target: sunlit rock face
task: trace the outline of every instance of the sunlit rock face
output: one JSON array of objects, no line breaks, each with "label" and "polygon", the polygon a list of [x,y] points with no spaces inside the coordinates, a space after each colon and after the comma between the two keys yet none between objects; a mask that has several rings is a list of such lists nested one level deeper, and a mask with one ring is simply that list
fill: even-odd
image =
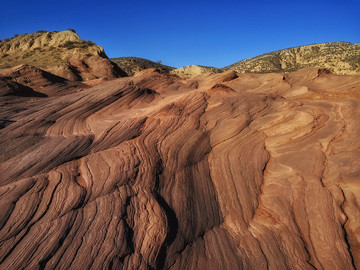
[{"label": "sunlit rock face", "polygon": [[353,44],[348,42],[330,42],[326,43],[314,44],[285,49],[268,53],[251,58],[242,60],[229,66],[222,68],[222,70],[234,70],[238,72],[286,72],[295,71],[303,68],[316,67],[325,68],[336,74],[347,75],[360,75],[360,43]]},{"label": "sunlit rock face", "polygon": [[125,72],[123,71],[107,57],[103,48],[90,41],[83,40],[72,30],[65,30],[67,31],[53,32],[39,31],[35,33],[26,34],[0,41],[0,69],[11,68],[16,66],[25,64],[37,67],[72,81],[86,81],[101,78],[113,79],[119,77],[127,76]]},{"label": "sunlit rock face", "polygon": [[180,77],[184,78],[193,77],[210,73],[217,73],[221,72],[221,70],[213,67],[202,66],[198,65],[189,65],[191,66],[187,66],[172,70],[170,73],[175,74]]},{"label": "sunlit rock face", "polygon": [[231,71],[185,79],[153,69],[142,71],[135,76],[85,84],[55,81],[37,73],[36,84],[31,85],[21,81],[9,83],[16,77],[1,73],[0,124],[0,269],[351,269],[360,268],[360,124],[360,77],[335,75],[315,68],[284,74],[242,74]]}]

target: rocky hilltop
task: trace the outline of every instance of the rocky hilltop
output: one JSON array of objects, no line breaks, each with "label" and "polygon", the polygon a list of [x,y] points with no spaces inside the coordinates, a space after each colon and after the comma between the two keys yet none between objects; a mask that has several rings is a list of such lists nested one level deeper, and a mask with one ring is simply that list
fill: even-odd
[{"label": "rocky hilltop", "polygon": [[268,53],[252,58],[243,60],[229,66],[222,68],[222,70],[234,70],[238,72],[254,72],[258,73],[271,72],[289,72],[301,69],[307,67],[321,67],[329,70],[336,74],[355,75],[355,74],[360,75],[360,43],[354,44],[346,42],[334,42],[332,43],[328,43],[316,44],[291,48]]},{"label": "rocky hilltop", "polygon": [[2,71],[0,82],[0,206],[0,269],[261,269],[279,270],[286,269],[360,269],[360,110],[360,76],[340,76],[318,68],[303,69],[292,73],[244,74],[231,71],[185,78],[151,69],[140,72],[134,76],[99,82],[93,86],[60,79],[33,67],[22,66]]},{"label": "rocky hilltop", "polygon": [[36,33],[26,34],[9,39],[0,42],[0,68],[8,68],[23,64],[34,66],[70,80],[84,81],[99,78],[107,78],[111,79],[126,75],[121,69],[109,60],[105,53],[103,48],[90,41],[83,41],[72,29],[67,31],[53,32],[40,31]]},{"label": "rocky hilltop", "polygon": [[111,58],[110,60],[115,63],[124,71],[125,71],[128,76],[132,76],[143,70],[151,68],[155,68],[169,72],[170,71],[175,69],[176,68],[170,66],[164,65],[158,62],[154,62],[143,58],[135,57],[119,57],[117,58]]},{"label": "rocky hilltop", "polygon": [[172,70],[171,73],[174,74],[178,75],[180,77],[193,77],[205,74],[212,73],[217,73],[221,72],[219,69],[212,67],[197,65],[189,65],[191,66],[187,66]]}]

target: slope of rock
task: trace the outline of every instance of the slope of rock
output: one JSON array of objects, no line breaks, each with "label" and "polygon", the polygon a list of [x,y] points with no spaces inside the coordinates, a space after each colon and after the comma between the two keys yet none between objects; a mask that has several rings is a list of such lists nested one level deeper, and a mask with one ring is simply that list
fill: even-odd
[{"label": "slope of rock", "polygon": [[197,65],[189,65],[191,66],[187,66],[172,70],[170,73],[175,74],[180,77],[185,77],[183,78],[189,77],[193,77],[209,73],[219,73],[220,71],[219,69],[212,67],[203,66]]},{"label": "slope of rock", "polygon": [[111,58],[110,60],[118,65],[120,69],[122,69],[128,76],[132,76],[141,71],[147,69],[152,68],[156,68],[162,70],[168,71],[168,72],[175,69],[176,68],[168,66],[160,63],[137,57],[120,57],[116,58]]},{"label": "slope of rock", "polygon": [[248,59],[243,60],[229,66],[222,68],[222,70],[234,70],[238,72],[255,72],[259,73],[268,72],[289,72],[301,69],[307,67],[320,67],[328,69],[334,73],[338,74],[353,75],[360,75],[360,43],[354,44],[346,42],[333,42],[331,43],[326,43],[309,45],[296,47],[272,52]]},{"label": "slope of rock", "polygon": [[102,47],[98,46],[92,42],[82,40],[74,31],[68,30],[60,32],[48,32],[42,31],[35,33],[21,35],[4,41],[0,42],[0,68],[8,68],[23,64],[31,65],[45,70],[62,77],[72,80],[89,80],[102,77],[111,78],[126,76],[124,72],[108,59]]},{"label": "slope of rock", "polygon": [[[58,95],[64,93],[69,93],[71,89],[78,89],[86,86],[79,82],[73,82],[48,72],[32,66],[24,65],[20,65],[15,67],[7,69],[0,69],[0,78],[3,78],[3,81],[7,81],[8,87],[10,89],[18,89],[14,92],[11,94],[16,96],[22,93],[26,96],[27,91],[29,91],[33,94],[29,89],[31,89],[36,92],[41,93],[40,96],[44,95],[49,96]],[[22,89],[26,92],[21,91],[19,92],[19,90]],[[15,88],[11,87],[15,85]],[[19,86],[20,88],[16,87]]]},{"label": "slope of rock", "polygon": [[153,70],[145,70],[132,77],[120,78],[58,96],[37,98],[8,96],[0,99],[0,120],[6,118],[0,130],[0,206],[0,268],[5,269],[316,269],[360,269],[360,140],[360,76],[339,76],[320,69],[305,69],[293,73],[283,74],[237,74],[232,71],[186,79]]},{"label": "slope of rock", "polygon": [[15,96],[36,97],[44,97],[48,95],[41,93],[35,91],[30,87],[19,83],[15,81],[8,77],[4,77],[0,76],[0,97],[5,96]]}]

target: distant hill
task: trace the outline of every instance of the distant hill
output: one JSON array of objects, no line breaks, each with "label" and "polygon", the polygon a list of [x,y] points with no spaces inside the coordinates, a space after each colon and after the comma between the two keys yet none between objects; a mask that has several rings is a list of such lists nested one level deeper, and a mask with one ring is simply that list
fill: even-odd
[{"label": "distant hill", "polygon": [[120,57],[118,58],[111,58],[110,60],[118,65],[120,69],[121,69],[126,72],[127,75],[130,76],[134,75],[139,72],[145,69],[151,68],[155,68],[168,71],[174,70],[175,68],[170,66],[164,65],[160,63],[151,61],[143,58],[133,57]]},{"label": "distant hill", "polygon": [[256,72],[260,73],[269,72],[288,72],[307,67],[320,67],[328,69],[336,74],[353,75],[360,75],[360,43],[354,44],[347,42],[335,42],[331,43],[326,43],[309,45],[296,47],[268,53],[248,59],[243,60],[229,66],[222,68],[222,70],[233,70],[244,73],[249,72]]},{"label": "distant hill", "polygon": [[90,41],[83,40],[72,30],[66,30],[68,31],[54,32],[39,31],[35,33],[21,35],[13,38],[4,40],[0,42],[0,68],[8,68],[23,64],[34,66],[40,68],[67,79],[81,81],[99,78],[114,78],[127,75],[121,69],[109,60],[105,53],[103,48]]},{"label": "distant hill", "polygon": [[243,60],[220,69],[197,65],[193,65],[177,69],[160,63],[137,57],[122,57],[109,59],[105,53],[104,49],[91,41],[82,40],[74,30],[58,31],[53,32],[39,31],[35,33],[21,35],[0,41],[0,69],[9,68],[24,64],[36,67],[73,81],[86,81],[100,78],[109,79],[125,76],[131,76],[145,69],[154,68],[167,71],[182,77],[192,77],[207,73],[216,73],[229,70],[244,73],[290,72],[309,67],[316,67],[325,68],[336,74],[349,75],[360,75],[360,43],[354,44],[347,42],[337,42],[307,45],[280,50]]},{"label": "distant hill", "polygon": [[191,66],[187,66],[176,69],[170,72],[177,75],[180,77],[192,77],[202,75],[208,73],[218,73],[222,71],[218,69],[217,68],[205,66],[195,65],[189,65]]}]

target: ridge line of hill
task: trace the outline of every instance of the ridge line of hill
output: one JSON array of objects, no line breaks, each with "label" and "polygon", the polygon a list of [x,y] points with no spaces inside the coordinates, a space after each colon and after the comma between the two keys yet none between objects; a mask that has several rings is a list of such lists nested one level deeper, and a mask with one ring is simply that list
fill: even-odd
[{"label": "ridge line of hill", "polygon": [[181,77],[190,77],[208,73],[217,73],[230,70],[242,73],[255,73],[288,72],[310,67],[326,68],[333,73],[344,75],[360,75],[360,43],[353,44],[345,41],[320,43],[299,46],[278,50],[242,60],[222,68],[218,68],[199,65],[193,65],[177,68],[139,57],[118,57],[109,59],[103,48],[91,41],[82,40],[74,30],[70,29],[65,31],[56,31],[48,32],[44,31],[28,34],[24,34],[0,41],[0,68],[8,68],[23,64],[34,66],[73,81],[84,81],[101,78],[110,79],[125,76],[132,76],[145,69],[154,68],[175,74]]}]

